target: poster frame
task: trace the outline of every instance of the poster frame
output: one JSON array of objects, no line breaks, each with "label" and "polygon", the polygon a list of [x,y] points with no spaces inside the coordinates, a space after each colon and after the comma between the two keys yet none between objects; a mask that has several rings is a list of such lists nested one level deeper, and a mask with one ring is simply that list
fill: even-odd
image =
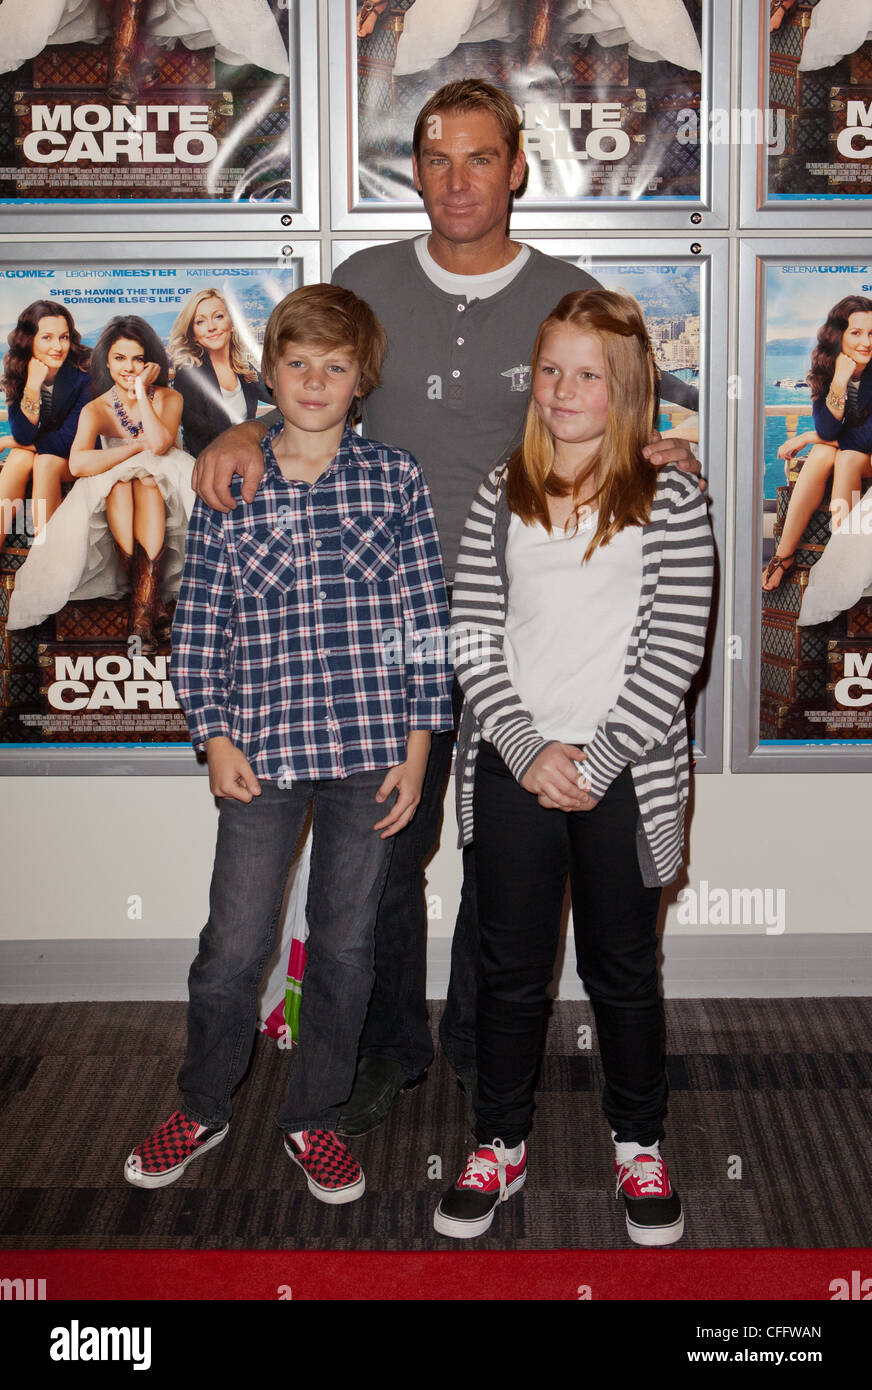
[{"label": "poster frame", "polygon": [[282,7],[290,11],[289,49],[290,57],[290,110],[297,118],[291,122],[291,176],[293,195],[288,201],[256,203],[229,200],[183,199],[157,202],[94,198],[92,206],[85,200],[53,198],[39,202],[27,199],[0,200],[0,234],[55,234],[61,218],[65,233],[140,232],[145,235],[157,232],[215,234],[216,214],[227,221],[223,231],[283,235],[318,230],[321,224],[318,101],[318,0],[283,0]]},{"label": "poster frame", "polygon": [[759,734],[762,597],[760,580],[763,564],[764,515],[762,493],[765,458],[765,385],[766,270],[770,265],[811,262],[829,266],[862,258],[870,262],[870,240],[796,238],[789,241],[789,254],[771,239],[745,239],[740,246],[739,285],[739,321],[754,344],[753,368],[743,371],[738,413],[736,459],[749,461],[749,468],[737,467],[732,634],[742,659],[732,660],[731,770],[738,773],[785,772],[872,772],[872,738],[862,741],[866,747],[834,746],[835,741],[822,739],[819,743],[761,745]]},{"label": "poster frame", "polygon": [[[872,185],[867,199],[849,196],[842,199],[824,201],[817,197],[768,198],[765,145],[742,144],[740,151],[739,192],[739,227],[743,230],[770,228],[832,228],[847,231],[868,229],[872,215]],[[741,7],[741,105],[743,110],[767,110],[769,69],[768,54],[768,0],[739,0]]]},{"label": "poster frame", "polygon": [[[77,264],[98,269],[101,265],[202,266],[232,264],[267,269],[271,263],[285,268],[297,261],[302,269],[302,283],[315,283],[321,276],[321,246],[319,240],[300,240],[291,248],[286,243],[248,240],[210,242],[161,240],[157,241],[7,242],[0,244],[0,279],[6,270],[24,261],[29,265],[56,264],[75,259]],[[205,761],[197,759],[188,741],[175,744],[74,744],[51,746],[43,743],[27,746],[0,744],[0,776],[59,775],[77,776],[184,775],[206,773]]]},{"label": "poster frame", "polygon": [[[613,262],[642,261],[665,261],[701,265],[701,398],[700,409],[701,437],[712,525],[718,559],[713,617],[709,631],[707,680],[697,702],[694,760],[696,772],[717,773],[723,771],[724,657],[723,565],[726,552],[728,375],[727,350],[729,244],[726,236],[689,241],[686,237],[608,238],[522,236],[518,239],[545,253],[561,257],[584,258],[584,268],[595,272],[595,257]],[[347,256],[383,241],[400,239],[387,237],[376,240],[336,238],[332,244],[333,259],[330,274]]]},{"label": "poster frame", "polygon": [[[699,232],[729,227],[730,147],[701,141],[701,175],[698,199],[601,199],[581,207],[573,200],[524,206],[523,198],[518,201],[512,216],[513,228],[519,232],[545,228],[561,231],[595,230],[603,228],[651,230],[696,228]],[[356,0],[327,0],[329,28],[329,95],[331,163],[330,178],[331,227],[335,233],[423,229],[429,226],[419,198],[367,208],[355,202],[353,194],[357,173],[356,105],[350,100],[355,88],[354,27],[350,21],[356,10]],[[700,124],[705,129],[710,108],[729,108],[732,0],[709,0],[704,11],[702,41],[703,59]]]}]

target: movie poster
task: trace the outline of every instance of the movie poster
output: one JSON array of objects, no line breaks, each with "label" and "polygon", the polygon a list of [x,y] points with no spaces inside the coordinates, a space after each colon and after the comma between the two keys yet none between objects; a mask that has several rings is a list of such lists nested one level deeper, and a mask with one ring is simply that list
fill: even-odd
[{"label": "movie poster", "polygon": [[768,27],[768,106],[779,115],[779,139],[770,141],[766,177],[769,200],[823,202],[868,200],[872,195],[872,0],[762,0],[762,23]]},{"label": "movie poster", "polygon": [[[0,269],[0,336],[4,344],[5,405],[0,433],[0,748],[4,752],[104,746],[147,747],[188,742],[187,728],[169,679],[169,627],[181,576],[187,522],[195,499],[190,482],[195,455],[229,425],[273,409],[271,398],[259,370],[260,348],[271,307],[304,280],[302,257],[268,266],[228,262],[56,264],[44,269],[6,263]],[[137,433],[135,376],[147,373],[150,404],[180,422],[173,444],[154,452]],[[36,393],[36,426],[23,414],[29,392]],[[91,403],[99,404],[106,430],[98,435]]]},{"label": "movie poster", "polygon": [[356,158],[349,159],[349,209],[416,203],[410,168],[412,131],[417,110],[444,83],[479,76],[510,93],[522,114],[525,148],[530,168],[522,209],[540,211],[608,201],[655,204],[667,200],[699,200],[701,171],[698,126],[704,63],[701,41],[706,0],[624,0],[617,9],[603,0],[392,0],[385,5],[333,0],[345,12],[350,62],[348,89],[357,106],[349,123],[356,131]]},{"label": "movie poster", "polygon": [[26,205],[45,201],[120,200],[150,203],[209,199],[221,203],[294,200],[297,170],[291,169],[294,110],[291,62],[298,44],[296,0],[234,0],[233,5],[202,0],[4,0],[0,7],[0,199]]},{"label": "movie poster", "polygon": [[763,573],[757,572],[756,583],[762,586],[759,697],[759,743],[769,747],[872,747],[872,515],[872,462],[872,261],[823,264],[799,261],[765,267],[765,334],[763,468]]}]

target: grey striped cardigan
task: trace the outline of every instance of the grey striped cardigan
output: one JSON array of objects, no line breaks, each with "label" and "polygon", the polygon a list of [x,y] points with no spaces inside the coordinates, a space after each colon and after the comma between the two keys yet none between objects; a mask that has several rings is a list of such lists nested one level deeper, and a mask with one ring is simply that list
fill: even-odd
[{"label": "grey striped cardigan", "polygon": [[[593,797],[599,799],[624,767],[630,765],[640,810],[636,844],[644,882],[651,887],[674,880],[683,861],[684,811],[689,789],[689,764],[684,695],[703,658],[713,578],[714,552],[706,502],[695,479],[668,465],[660,469],[650,520],[643,528],[643,571],[640,604],[628,647],[624,684],[616,703],[588,745],[585,769]],[[496,748],[518,782],[550,740],[543,739],[510,682],[502,650],[508,583],[505,555],[510,515],[505,495],[503,463],[480,485],[465,524],[453,589],[451,631],[456,673],[464,692],[455,771],[460,845],[473,839],[472,796],[476,757],[482,732]]]}]

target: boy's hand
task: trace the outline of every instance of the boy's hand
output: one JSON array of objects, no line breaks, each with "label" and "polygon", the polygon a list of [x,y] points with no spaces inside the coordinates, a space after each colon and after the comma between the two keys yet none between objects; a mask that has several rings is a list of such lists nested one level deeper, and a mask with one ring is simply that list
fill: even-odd
[{"label": "boy's hand", "polygon": [[694,474],[699,478],[700,490],[706,489],[706,482],[700,477],[701,465],[691,448],[687,440],[674,436],[664,440],[658,431],[652,431],[651,441],[642,451],[646,459],[654,466],[659,468],[668,464],[674,464],[682,471]]},{"label": "boy's hand", "polygon": [[192,480],[193,489],[210,508],[225,513],[236,508],[237,503],[229,490],[233,476],[239,474],[243,479],[241,493],[243,500],[249,504],[253,501],[265,470],[263,454],[259,444],[266,433],[266,427],[254,421],[245,421],[220,435],[201,453],[194,468]]},{"label": "boy's hand", "polygon": [[387,817],[373,825],[374,830],[383,832],[381,838],[388,838],[404,828],[412,819],[419,803],[429,752],[430,736],[428,732],[416,731],[409,735],[406,761],[390,768],[376,795],[377,802],[383,802],[393,791],[397,791],[397,798]]},{"label": "boy's hand", "polygon": [[225,735],[206,741],[206,752],[209,771],[210,791],[218,798],[227,797],[247,803],[261,794],[260,785],[243,753]]}]

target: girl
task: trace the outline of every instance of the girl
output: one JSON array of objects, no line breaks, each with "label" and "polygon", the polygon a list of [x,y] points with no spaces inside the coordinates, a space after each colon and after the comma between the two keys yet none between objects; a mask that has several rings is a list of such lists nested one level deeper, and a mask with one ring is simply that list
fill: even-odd
[{"label": "girl", "polygon": [[114,318],[102,332],[93,352],[94,390],[100,394],[82,410],[70,457],[70,469],[77,482],[45,530],[45,544],[33,549],[18,574],[10,606],[9,628],[33,626],[74,598],[118,597],[131,588],[129,632],[141,642],[141,652],[153,652],[169,635],[171,620],[162,602],[161,587],[176,592],[182,569],[187,522],[194,504],[190,482],[193,460],[175,446],[182,410],[182,397],[168,386],[168,356],[151,326],[136,316]]},{"label": "girl", "polygon": [[434,1225],[442,1234],[470,1238],[489,1228],[496,1206],[524,1183],[546,989],[553,972],[567,872],[571,882],[578,969],[593,1004],[606,1083],[603,1106],[613,1132],[618,1191],[625,1197],[629,1236],[643,1245],[669,1244],[684,1232],[681,1205],[659,1153],[666,1094],[656,956],[660,886],[674,879],[682,864],[684,807],[689,787],[684,695],[702,660],[712,584],[713,550],[705,503],[696,483],[670,466],[656,471],[641,455],[657,412],[657,369],[639,305],[627,295],[597,289],[566,295],[541,326],[534,349],[532,393],[522,445],[481,486],[466,523],[453,595],[452,626],[456,669],[465,697],[458,742],[457,782],[462,843],[473,842],[481,931],[477,1028],[476,1150],[436,1210]]},{"label": "girl", "polygon": [[217,289],[210,287],[195,293],[184,304],[173,326],[169,342],[169,355],[175,367],[173,386],[183,397],[182,428],[185,449],[195,458],[228,426],[256,417],[258,401],[273,403],[271,395],[259,373],[247,356],[231,318],[226,302]]},{"label": "girl", "polygon": [[789,461],[809,444],[813,446],[794,485],[779,544],[762,577],[763,591],[775,590],[793,564],[795,552],[812,515],[821,502],[829,477],[833,473],[831,510],[834,525],[844,521],[860,496],[862,480],[872,475],[872,367],[872,299],[850,295],[833,306],[819,331],[809,373],[815,429],[793,437],[779,448],[778,457]]},{"label": "girl", "polygon": [[28,484],[32,481],[34,531],[37,536],[61,503],[61,485],[72,481],[68,458],[81,410],[90,398],[89,350],[83,346],[68,309],[58,302],[39,300],[24,309],[8,338],[9,348],[4,360],[3,388],[6,394],[9,434],[0,438],[0,449],[9,451],[0,471],[0,549],[4,543],[15,508],[22,507]]}]

